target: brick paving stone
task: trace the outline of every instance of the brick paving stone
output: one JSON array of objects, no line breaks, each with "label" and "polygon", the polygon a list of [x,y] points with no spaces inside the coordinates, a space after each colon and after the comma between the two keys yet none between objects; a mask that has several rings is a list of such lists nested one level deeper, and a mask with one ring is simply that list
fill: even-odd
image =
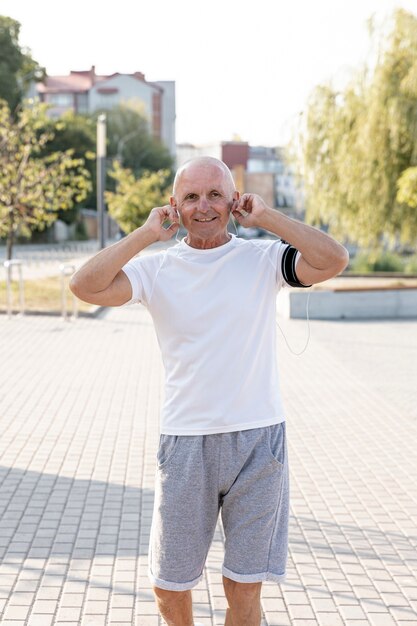
[{"label": "brick paving stone", "polygon": [[369,613],[368,616],[369,621],[372,626],[395,626],[396,623],[393,617],[387,613],[388,614],[374,613]]},{"label": "brick paving stone", "polygon": [[297,619],[305,619],[314,618],[314,611],[310,605],[306,604],[307,605],[289,605],[288,609],[290,616],[294,621]]},{"label": "brick paving stone", "polygon": [[[12,364],[3,375],[0,408],[0,619],[1,625],[50,626],[80,622],[80,626],[107,626],[112,625],[161,626],[147,573],[147,552],[152,511],[155,454],[158,442],[158,414],[162,395],[163,373],[154,332],[148,315],[141,306],[110,309],[93,319],[82,318],[71,324],[46,316],[7,319],[0,315],[0,335],[3,359]],[[288,578],[284,585],[264,584],[262,596],[263,626],[365,626],[402,626],[413,623],[417,607],[415,533],[417,494],[413,471],[417,438],[417,321],[360,322],[311,322],[311,344],[301,358],[290,354],[280,335],[281,386],[287,413],[292,493]],[[204,626],[220,626],[226,608],[221,573],[225,537],[219,523],[201,583],[194,592],[194,606]],[[291,345],[302,344],[306,333],[305,321],[279,321]]]},{"label": "brick paving stone", "polygon": [[394,617],[396,621],[413,621],[417,624],[417,612],[410,606],[405,606],[403,607],[389,607],[390,614]]},{"label": "brick paving stone", "polygon": [[331,598],[311,598],[311,604],[314,611],[319,613],[321,612],[330,613],[337,612],[338,608],[334,602]]},{"label": "brick paving stone", "polygon": [[279,612],[270,611],[266,612],[267,622],[268,626],[291,626],[292,622],[291,622],[287,612]]},{"label": "brick paving stone", "polygon": [[350,620],[342,619],[338,614],[332,613],[327,613],[318,612],[316,615],[317,625],[320,626],[357,626],[358,620]]},{"label": "brick paving stone", "polygon": [[81,608],[75,607],[69,607],[61,606],[58,611],[57,616],[57,621],[59,622],[70,621],[79,622],[81,613]]},{"label": "brick paving stone", "polygon": [[15,620],[26,619],[30,611],[30,607],[27,606],[14,605],[10,603],[4,613],[4,620]]},{"label": "brick paving stone", "polygon": [[53,616],[45,614],[39,614],[37,615],[31,615],[28,620],[27,622],[27,626],[52,626],[53,624]]},{"label": "brick paving stone", "polygon": [[137,616],[136,620],[135,621],[135,626],[159,626],[159,620],[157,616]]}]

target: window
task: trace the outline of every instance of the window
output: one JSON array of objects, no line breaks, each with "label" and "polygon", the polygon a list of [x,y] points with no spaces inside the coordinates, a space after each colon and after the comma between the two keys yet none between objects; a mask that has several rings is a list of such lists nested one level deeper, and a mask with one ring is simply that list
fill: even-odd
[{"label": "window", "polygon": [[58,93],[56,94],[48,94],[47,101],[55,106],[60,107],[73,107],[73,94],[69,93]]}]

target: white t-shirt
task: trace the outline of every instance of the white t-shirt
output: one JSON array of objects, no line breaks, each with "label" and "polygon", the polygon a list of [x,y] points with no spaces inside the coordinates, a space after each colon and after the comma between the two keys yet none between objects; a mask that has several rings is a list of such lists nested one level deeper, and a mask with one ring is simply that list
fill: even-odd
[{"label": "white t-shirt", "polygon": [[276,347],[276,294],[285,282],[281,270],[281,258],[288,245],[278,240],[243,240],[233,236],[225,245],[210,249],[194,249],[183,241],[165,251],[135,257],[122,268],[132,285],[132,298],[127,304],[139,302],[147,307],[153,319],[165,369],[165,399],[162,412],[160,430],[162,434],[185,435],[196,435],[237,431],[271,425],[284,421],[284,413],[279,388]]}]

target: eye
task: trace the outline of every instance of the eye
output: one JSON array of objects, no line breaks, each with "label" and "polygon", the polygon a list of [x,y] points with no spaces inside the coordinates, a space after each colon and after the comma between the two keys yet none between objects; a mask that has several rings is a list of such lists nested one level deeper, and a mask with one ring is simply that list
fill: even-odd
[{"label": "eye", "polygon": [[190,193],[186,195],[185,200],[195,200],[197,198],[197,194],[193,193]]},{"label": "eye", "polygon": [[222,195],[217,191],[213,190],[211,193],[211,196],[214,197],[219,197]]}]

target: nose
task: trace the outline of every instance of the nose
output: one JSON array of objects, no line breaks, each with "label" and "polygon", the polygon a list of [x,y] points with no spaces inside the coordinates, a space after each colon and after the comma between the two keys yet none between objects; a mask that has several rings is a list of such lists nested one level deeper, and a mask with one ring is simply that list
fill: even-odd
[{"label": "nose", "polygon": [[210,206],[208,201],[206,197],[205,196],[201,196],[200,198],[199,205],[199,210],[203,212],[207,212],[208,209],[209,211]]}]

